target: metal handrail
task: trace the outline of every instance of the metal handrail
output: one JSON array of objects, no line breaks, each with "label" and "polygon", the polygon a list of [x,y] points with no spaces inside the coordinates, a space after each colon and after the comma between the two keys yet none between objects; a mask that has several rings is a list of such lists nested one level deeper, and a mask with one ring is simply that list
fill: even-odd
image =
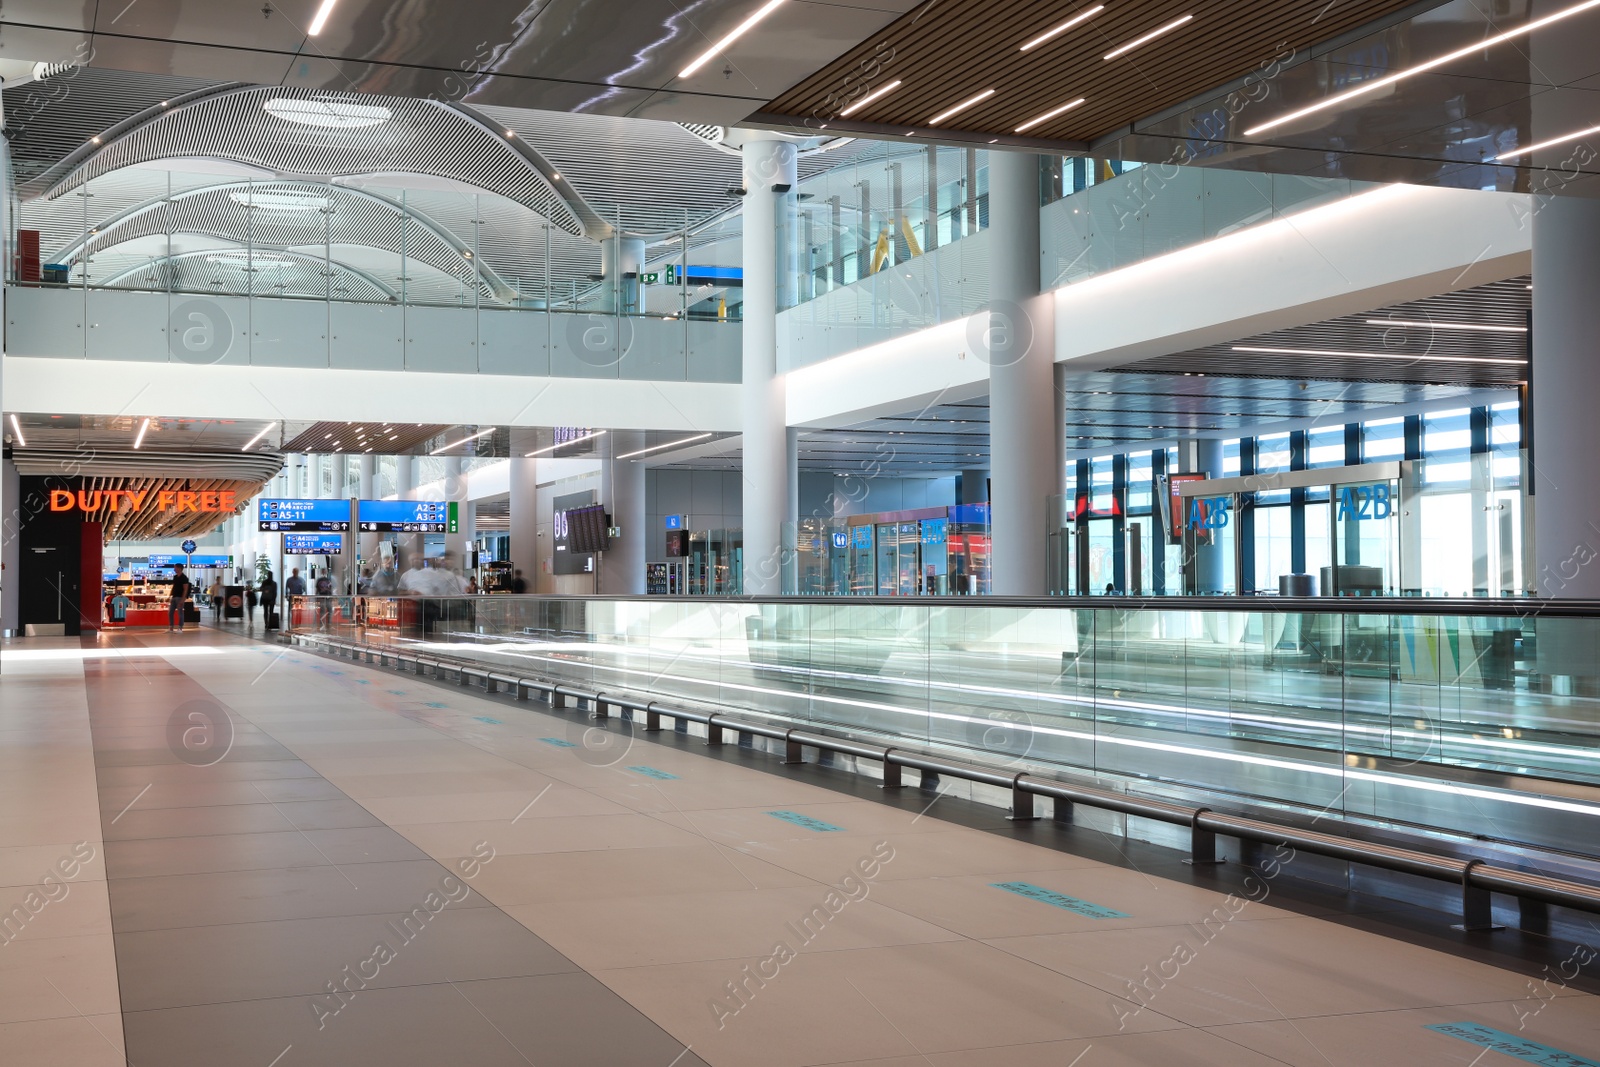
[{"label": "metal handrail", "polygon": [[[1012,790],[1012,820],[1036,820],[1035,798],[1053,798],[1055,819],[1069,821],[1075,804],[1190,828],[1192,864],[1220,863],[1216,845],[1218,835],[1260,844],[1281,845],[1321,856],[1453,884],[1461,888],[1461,930],[1497,930],[1492,914],[1492,892],[1517,897],[1525,920],[1541,918],[1546,903],[1600,914],[1600,886],[1495,866],[1475,857],[1467,859],[1311,830],[1218,811],[968,763],[937,756],[807,732],[797,726],[749,722],[724,713],[672,707],[657,701],[578,689],[553,680],[518,678],[512,689],[517,700],[525,699],[527,691],[547,692],[553,707],[565,707],[567,697],[589,704],[599,719],[608,717],[607,706],[646,716],[645,732],[659,732],[662,717],[705,725],[708,745],[722,745],[725,730],[783,741],[786,747],[785,763],[802,763],[805,747],[879,761],[883,765],[885,789],[903,787],[902,770],[909,768]],[[409,661],[420,675],[425,667],[457,671],[464,680],[467,662],[460,659],[389,651],[399,670]],[[358,658],[374,646],[338,640],[322,634],[294,632],[289,638]],[[473,675],[482,675],[486,689],[507,676],[491,674],[473,666]]]}]

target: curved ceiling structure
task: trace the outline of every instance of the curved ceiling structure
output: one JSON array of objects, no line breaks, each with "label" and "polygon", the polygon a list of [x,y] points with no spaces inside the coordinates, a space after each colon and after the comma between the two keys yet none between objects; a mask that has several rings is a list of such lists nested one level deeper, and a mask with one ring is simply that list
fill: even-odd
[{"label": "curved ceiling structure", "polygon": [[158,235],[195,234],[214,237],[236,246],[272,250],[305,251],[315,247],[356,246],[382,250],[426,264],[469,285],[477,285],[492,299],[511,301],[519,295],[452,232],[421,213],[373,192],[308,182],[280,181],[267,183],[226,182],[153,197],[98,222],[53,253],[53,261],[67,264],[139,238]]},{"label": "curved ceiling structure", "polygon": [[97,281],[104,288],[161,289],[192,292],[213,289],[223,292],[278,292],[288,295],[328,294],[338,298],[367,302],[398,302],[401,293],[369,271],[333,260],[331,279],[329,261],[303,253],[287,250],[268,251],[200,249],[143,259]]},{"label": "curved ceiling structure", "polygon": [[468,110],[435,101],[307,92],[288,88],[231,84],[200,90],[127,118],[62,160],[64,172],[45,194],[54,199],[114,170],[136,164],[176,158],[223,160],[258,167],[284,178],[321,181],[397,171],[461,182],[520,203],[569,233],[584,234],[591,228],[526,146],[516,146]]}]

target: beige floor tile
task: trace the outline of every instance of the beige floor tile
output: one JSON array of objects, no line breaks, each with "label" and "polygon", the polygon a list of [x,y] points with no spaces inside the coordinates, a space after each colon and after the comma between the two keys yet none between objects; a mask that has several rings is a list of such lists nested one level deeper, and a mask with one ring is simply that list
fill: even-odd
[{"label": "beige floor tile", "polygon": [[122,1019],[119,1013],[89,1017],[59,1018],[0,1025],[0,1048],[4,1048],[4,1060],[7,1067],[126,1067],[123,1045]]},{"label": "beige floor tile", "polygon": [[426,795],[419,794],[403,797],[362,799],[361,804],[376,817],[391,825],[452,822],[505,821],[568,816],[630,814],[629,809],[580,789],[553,785],[539,790]]},{"label": "beige floor tile", "polygon": [[6,936],[14,945],[48,939],[107,935],[111,933],[109,900],[106,881],[76,881],[66,884],[66,894],[53,901],[43,897],[42,891],[28,887],[8,887],[0,891],[0,922],[4,923]]},{"label": "beige floor tile", "polygon": [[1512,1002],[1273,1021],[1216,1027],[1209,1031],[1240,1046],[1270,1056],[1293,1067],[1368,1067],[1375,1064],[1448,1064],[1505,1067],[1530,1061],[1484,1050],[1483,1046],[1426,1029],[1431,1025],[1465,1022],[1474,1023],[1596,1062],[1600,1060],[1600,998],[1584,995],[1545,1001],[1532,997]]},{"label": "beige floor tile", "polygon": [[[803,952],[764,981],[759,960],[702,962],[659,967],[602,971],[596,976],[716,1066],[786,1067],[1050,1041],[1090,1038],[1116,1033],[1116,1016],[1093,990],[970,941],[837,952]],[[1129,1029],[1140,1032],[1179,1026],[1153,1012],[1144,1012]],[[728,984],[744,982],[744,1002],[734,998]]]},{"label": "beige floor tile", "polygon": [[1203,930],[1193,926],[1112,930],[995,940],[994,946],[1121,996],[1133,998],[1155,1010],[1193,1025],[1213,1026],[1239,1022],[1365,1012],[1435,1005],[1476,1003],[1525,995],[1526,978],[1516,973],[1320,919],[1296,918],[1264,922],[1217,923]]},{"label": "beige floor tile", "polygon": [[1215,1067],[1274,1067],[1279,1061],[1203,1031],[1189,1028],[1141,1034],[1131,1034],[1070,1041],[998,1046],[986,1049],[840,1064],[833,1067],[1031,1067]]},{"label": "beige floor tile", "polygon": [[[58,864],[68,862],[68,872],[77,866],[73,881],[104,881],[105,871],[102,859],[103,850],[97,833],[92,840],[87,840],[82,843],[92,849],[94,858],[86,862],[75,862],[74,848],[79,842],[70,842],[0,848],[0,888],[40,885],[46,876],[62,881],[64,875]],[[7,899],[18,894],[0,895],[0,899]]]},{"label": "beige floor tile", "polygon": [[[1208,920],[1242,922],[1289,918],[1294,914],[1264,903],[1259,903],[1221,893],[1102,864],[1053,870],[1011,871],[964,877],[934,877],[896,880],[884,886],[879,899],[884,903],[975,938],[986,939],[1065,932],[1204,923]],[[998,888],[995,883],[1026,883],[1128,916],[1096,918]],[[897,848],[913,849],[917,838],[907,838]]]},{"label": "beige floor tile", "polygon": [[517,854],[684,846],[702,842],[700,837],[645,815],[625,814],[619,815],[558,817],[554,818],[443,823],[394,825],[394,829],[434,857],[454,857],[464,855],[479,841],[487,841],[501,854]]},{"label": "beige floor tile", "polygon": [[0,1022],[6,1023],[89,1014],[94,1015],[120,1012],[115,953],[110,935],[80,937],[60,937],[32,940],[24,938],[0,947]]},{"label": "beige floor tile", "polygon": [[480,874],[473,886],[499,907],[569,900],[607,900],[804,885],[821,885],[817,881],[732,850],[703,842],[678,848],[623,849],[500,856]]},{"label": "beige floor tile", "polygon": [[407,774],[350,774],[328,775],[328,779],[353,799],[408,797],[422,793],[437,794],[454,794],[526,791],[530,797],[555,782],[548,777],[524,768],[502,764],[500,769],[485,771],[442,771]]},{"label": "beige floor tile", "polygon": [[625,909],[608,900],[552,902],[506,908],[510,914],[587,970],[608,969],[719,959],[757,957],[772,952],[776,943],[805,944],[808,951],[834,951],[955,940],[957,934],[873,903],[869,884],[857,883],[857,898],[853,900],[833,888],[821,885],[633,898]]}]

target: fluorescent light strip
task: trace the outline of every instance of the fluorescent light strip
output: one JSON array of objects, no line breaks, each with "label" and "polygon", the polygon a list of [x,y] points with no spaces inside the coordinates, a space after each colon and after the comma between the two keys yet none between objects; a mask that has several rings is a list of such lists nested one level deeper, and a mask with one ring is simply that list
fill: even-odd
[{"label": "fluorescent light strip", "polygon": [[481,431],[461,440],[441,446],[429,454],[432,455],[437,455],[447,450],[469,442],[478,438],[486,436],[495,432],[495,428],[491,428],[485,431]]},{"label": "fluorescent light strip", "polygon": [[779,7],[785,0],[769,0],[769,1],[693,61],[679,73],[678,78],[688,78],[705,64],[720,54],[725,48],[747,32]]},{"label": "fluorescent light strip", "polygon": [[270,423],[241,448],[242,452],[248,451],[261,440],[279,424],[276,422]]},{"label": "fluorescent light strip", "polygon": [[1077,15],[1021,45],[1020,51],[1026,52],[1041,44],[1078,25],[1104,10],[1104,5],[1097,5],[1092,8]]},{"label": "fluorescent light strip", "polygon": [[1022,133],[1049,120],[1067,112],[1085,103],[1085,98],[1080,97],[1064,105],[1050,111],[1017,127],[1015,132]]},{"label": "fluorescent light strip", "polygon": [[987,99],[995,94],[996,89],[990,88],[927,120],[929,125],[937,125],[941,122]]},{"label": "fluorescent light strip", "polygon": [[1378,319],[1369,319],[1366,324],[1375,325],[1426,328],[1446,330],[1517,333],[1527,333],[1527,327],[1503,325],[1457,323],[1444,323],[1421,321]]},{"label": "fluorescent light strip", "polygon": [[1527,360],[1498,358],[1455,356],[1423,355],[1400,353],[1368,353],[1344,351],[1244,346],[1232,346],[1233,351],[1251,353],[1369,359],[1494,364],[1523,366]]},{"label": "fluorescent light strip", "polygon": [[145,418],[142,423],[133,444],[133,449],[139,449],[150,424],[151,419]]},{"label": "fluorescent light strip", "polygon": [[316,36],[320,34],[335,5],[338,0],[324,0],[307,31],[309,36]]},{"label": "fluorescent light strip", "polygon": [[627,459],[653,452],[671,448],[707,438],[712,436],[710,431],[677,441],[651,447],[614,457],[616,459]]},{"label": "fluorescent light strip", "polygon": [[1115,49],[1103,56],[1103,60],[1111,60],[1127,53],[1179,27],[1192,20],[1194,16],[1190,14],[1179,17],[1146,34]]},{"label": "fluorescent light strip", "polygon": [[570,440],[551,445],[526,454],[524,458],[529,458],[573,444],[603,435],[608,431],[600,430],[574,438]]},{"label": "fluorescent light strip", "polygon": [[839,113],[841,117],[848,116],[889,93],[901,86],[902,81],[897,79],[875,90],[844,109]]},{"label": "fluorescent light strip", "polygon": [[1498,162],[1512,159],[1550,147],[1570,142],[1591,134],[1600,133],[1600,124],[1562,136],[1497,155],[1491,161]]},{"label": "fluorescent light strip", "polygon": [[1401,80],[1483,51],[1490,47],[1515,38],[1600,5],[1600,0],[1586,0],[1572,7],[1440,56],[1403,71],[1360,85],[1355,88],[1245,130],[1244,135],[1250,136],[1279,126],[1396,83]]},{"label": "fluorescent light strip", "polygon": [[16,414],[12,413],[10,418],[15,434],[17,444],[26,448],[26,442]]}]

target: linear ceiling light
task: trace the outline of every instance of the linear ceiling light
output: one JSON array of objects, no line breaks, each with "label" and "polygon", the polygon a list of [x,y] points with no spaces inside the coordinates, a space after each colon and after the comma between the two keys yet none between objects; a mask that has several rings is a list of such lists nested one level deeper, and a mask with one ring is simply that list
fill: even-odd
[{"label": "linear ceiling light", "polygon": [[307,31],[309,36],[315,36],[319,35],[326,23],[337,0],[323,0]]},{"label": "linear ceiling light", "polygon": [[392,112],[388,107],[321,98],[310,99],[274,98],[263,103],[263,109],[278,118],[303,125],[343,129],[367,127],[383,124],[392,118]]},{"label": "linear ceiling light", "polygon": [[567,446],[597,437],[606,434],[606,430],[599,430],[542,448],[526,454],[524,458],[529,458]]},{"label": "linear ceiling light", "polygon": [[995,89],[991,88],[979,93],[928,120],[928,125],[937,125],[943,121],[987,99],[995,94]]},{"label": "linear ceiling light", "polygon": [[16,414],[12,413],[9,417],[14,430],[16,441],[19,446],[26,447],[26,442]]},{"label": "linear ceiling light", "polygon": [[486,436],[495,432],[495,428],[490,428],[454,442],[441,446],[430,453],[430,455],[437,455],[450,449],[469,442],[478,438]]},{"label": "linear ceiling light", "polygon": [[1026,52],[1050,40],[1085,21],[1104,10],[1104,5],[1097,5],[1048,30],[1020,46],[1020,51]]},{"label": "linear ceiling light", "polygon": [[1526,364],[1526,360],[1503,358],[1409,354],[1405,353],[1367,353],[1346,351],[1244,346],[1232,346],[1233,351],[1251,353],[1387,360],[1496,364],[1521,366]]},{"label": "linear ceiling light", "polygon": [[1146,34],[1122,45],[1103,56],[1103,60],[1111,60],[1127,53],[1183,25],[1192,20],[1194,16],[1191,14],[1182,16],[1169,22]]},{"label": "linear ceiling light", "polygon": [[845,108],[839,113],[841,117],[848,116],[898,88],[903,82],[897,79],[877,89]]},{"label": "linear ceiling light", "polygon": [[276,422],[272,422],[267,425],[245,444],[241,449],[242,453],[248,451],[261,440],[279,424]]},{"label": "linear ceiling light", "polygon": [[151,422],[150,418],[145,418],[142,422],[133,444],[133,449],[139,449]]},{"label": "linear ceiling light", "polygon": [[676,441],[647,448],[614,457],[616,459],[627,459],[653,452],[671,448],[701,440],[712,436],[711,432],[707,432]]},{"label": "linear ceiling light", "polygon": [[1400,72],[1362,84],[1352,89],[1245,130],[1245,135],[1252,135],[1284,124],[1396,83],[1401,80],[1477,53],[1495,45],[1532,32],[1537,29],[1600,5],[1600,0],[1584,0],[1584,2],[1513,29],[1437,57]]},{"label": "linear ceiling light", "polygon": [[779,7],[785,0],[770,0],[693,61],[679,73],[678,78],[688,78],[705,64],[722,53],[725,48],[747,32]]},{"label": "linear ceiling light", "polygon": [[1528,327],[1505,325],[1477,324],[1381,319],[1368,319],[1366,324],[1375,325],[1426,328],[1445,330],[1453,330],[1487,332],[1526,333]]},{"label": "linear ceiling light", "polygon": [[1016,128],[1015,133],[1022,133],[1085,103],[1085,98],[1080,97],[1066,104],[1056,108],[1025,123]]},{"label": "linear ceiling light", "polygon": [[1506,161],[1550,147],[1567,143],[1592,134],[1600,133],[1600,124],[1562,136],[1500,154],[1491,159],[1495,162]]}]

